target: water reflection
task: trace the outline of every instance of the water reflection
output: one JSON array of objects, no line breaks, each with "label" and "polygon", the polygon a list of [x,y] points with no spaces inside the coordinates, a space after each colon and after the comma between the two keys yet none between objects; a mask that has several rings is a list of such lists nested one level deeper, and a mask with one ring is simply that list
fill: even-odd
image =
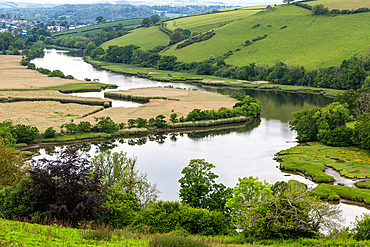
[{"label": "water reflection", "polygon": [[[287,149],[296,145],[295,140],[296,134],[289,129],[288,121],[293,118],[292,113],[296,111],[321,107],[332,102],[333,100],[320,95],[302,94],[295,94],[283,92],[239,89],[202,87],[198,85],[190,85],[182,83],[168,83],[156,82],[143,78],[125,76],[95,69],[91,65],[84,63],[81,57],[71,57],[71,53],[52,50],[46,50],[45,57],[33,60],[36,66],[51,69],[60,69],[66,74],[71,74],[79,79],[87,77],[92,79],[97,78],[103,83],[109,83],[118,85],[120,90],[153,86],[165,86],[172,85],[176,87],[212,91],[230,95],[232,93],[242,91],[260,100],[262,107],[261,120],[242,126],[231,126],[227,129],[198,131],[186,133],[157,134],[138,138],[112,140],[101,142],[91,142],[79,144],[80,150],[89,152],[91,156],[107,150],[127,152],[129,156],[138,156],[138,169],[148,173],[149,182],[157,183],[161,192],[160,199],[165,200],[178,200],[178,180],[181,176],[181,170],[189,163],[190,159],[202,158],[216,166],[214,172],[219,175],[218,181],[230,187],[234,187],[239,177],[254,176],[271,183],[293,179],[305,183],[310,187],[317,186],[313,182],[295,174],[288,176],[278,168],[279,164],[273,159],[275,154],[281,150]],[[350,205],[343,205],[344,213],[347,218],[347,223],[354,220],[354,216],[358,215],[366,209]],[[57,151],[62,147],[54,146],[40,149],[41,156],[35,158],[50,157]]]}]

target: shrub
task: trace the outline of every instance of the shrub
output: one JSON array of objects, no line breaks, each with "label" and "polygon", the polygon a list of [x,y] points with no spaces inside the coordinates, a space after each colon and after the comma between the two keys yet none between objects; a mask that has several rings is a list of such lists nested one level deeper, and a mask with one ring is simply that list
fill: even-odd
[{"label": "shrub", "polygon": [[19,219],[30,218],[32,214],[35,214],[37,210],[41,210],[46,209],[47,205],[43,205],[41,201],[33,195],[30,191],[33,187],[30,183],[30,178],[23,178],[16,184],[10,187],[5,188],[3,191],[3,200],[0,201],[0,209],[8,219]]},{"label": "shrub", "polygon": [[122,192],[120,186],[112,185],[106,193],[107,199],[102,206],[108,209],[108,211],[101,213],[98,221],[103,222],[106,224],[110,225],[115,228],[121,228],[128,225],[132,223],[137,213],[141,208],[138,199],[134,193],[128,191]]},{"label": "shrub", "polygon": [[55,138],[56,134],[56,131],[52,128],[54,127],[50,127],[46,129],[44,133],[44,138]]},{"label": "shrub", "polygon": [[65,150],[55,153],[56,160],[48,160],[45,158],[33,161],[33,165],[34,169],[29,172],[31,175],[31,184],[33,188],[31,191],[33,195],[40,198],[38,201],[45,203],[48,207],[44,213],[47,217],[70,221],[75,227],[80,220],[90,220],[95,218],[101,211],[105,211],[101,204],[107,199],[102,193],[108,188],[108,185],[101,185],[102,172],[98,170],[93,170],[85,153],[79,153],[77,148],[67,147]]},{"label": "shrub", "polygon": [[366,213],[365,213],[360,216],[361,217],[356,216],[355,221],[353,224],[352,222],[353,226],[352,232],[353,234],[353,238],[357,240],[370,240],[370,214]]},{"label": "shrub", "polygon": [[65,76],[63,72],[59,70],[53,70],[53,71],[49,73],[48,77],[56,77],[65,78]]},{"label": "shrub", "polygon": [[193,240],[185,237],[177,236],[164,236],[156,238],[157,237],[149,241],[149,247],[205,247],[209,245],[207,245],[199,241]]},{"label": "shrub", "polygon": [[206,209],[193,208],[188,205],[183,205],[178,202],[167,202],[159,201],[159,202],[152,204],[148,209],[137,215],[137,216],[131,225],[131,227],[135,229],[148,230],[153,233],[155,232],[164,233],[176,230],[183,229],[192,234],[213,235],[228,233],[229,225],[229,218],[221,213],[214,211],[210,211]]},{"label": "shrub", "polygon": [[14,126],[11,131],[13,135],[17,140],[17,143],[29,143],[33,142],[36,138],[39,132],[37,128],[35,127],[27,126],[23,124],[18,124]]}]

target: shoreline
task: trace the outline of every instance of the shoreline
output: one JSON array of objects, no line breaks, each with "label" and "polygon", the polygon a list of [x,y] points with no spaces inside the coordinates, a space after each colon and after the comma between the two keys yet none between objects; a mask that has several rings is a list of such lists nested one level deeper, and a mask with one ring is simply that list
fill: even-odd
[{"label": "shoreline", "polygon": [[[275,84],[265,83],[240,83],[221,81],[214,81],[202,78],[177,78],[161,79],[153,77],[149,71],[149,73],[120,71],[112,69],[105,68],[104,65],[99,65],[97,60],[95,61],[85,56],[84,55],[83,60],[87,63],[98,69],[107,71],[128,76],[136,76],[141,78],[145,78],[150,80],[164,82],[178,82],[196,84],[201,85],[206,87],[229,88],[239,89],[262,90],[276,91],[292,93],[309,94],[319,94],[329,98],[333,98],[338,94],[344,93],[344,90],[339,90],[323,88],[318,88],[302,86],[296,86]],[[116,65],[114,62],[112,65]]]},{"label": "shoreline", "polygon": [[[158,134],[181,133],[193,133],[202,132],[200,133],[222,130],[238,129],[248,124],[252,124],[256,121],[260,120],[259,116],[252,118],[244,118],[245,121],[234,122],[223,124],[222,123],[213,125],[214,127],[205,126],[205,127],[200,125],[196,126],[175,127],[159,128],[148,130],[150,129],[136,129],[122,133],[117,133],[109,134],[103,133],[108,137],[84,138],[71,140],[59,141],[41,141],[34,143],[29,144],[24,147],[18,148],[19,151],[27,151],[31,149],[40,148],[51,145],[76,144],[86,142],[91,142],[109,140],[119,138],[127,138],[129,139],[141,137],[140,138],[146,137],[152,134]],[[79,135],[71,135],[67,137],[75,138]],[[192,121],[188,123],[193,123]]]}]

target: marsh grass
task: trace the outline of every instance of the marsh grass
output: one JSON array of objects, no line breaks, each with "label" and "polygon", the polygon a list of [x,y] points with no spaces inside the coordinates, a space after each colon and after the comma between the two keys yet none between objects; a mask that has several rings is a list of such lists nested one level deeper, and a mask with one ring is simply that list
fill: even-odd
[{"label": "marsh grass", "polygon": [[308,146],[298,146],[285,150],[279,152],[277,159],[280,163],[281,168],[288,171],[298,171],[303,173],[307,176],[311,177],[314,182],[333,182],[334,178],[324,173],[325,167],[330,167],[336,170],[343,176],[350,178],[370,178],[370,156],[369,151],[353,147],[331,147],[318,142],[310,142]]},{"label": "marsh grass", "polygon": [[366,189],[355,188],[351,187],[348,187],[337,185],[321,184],[313,189],[312,189],[311,193],[323,199],[326,199],[330,201],[335,201],[340,199],[341,198],[355,202],[364,203],[368,205],[370,205],[370,190]]}]

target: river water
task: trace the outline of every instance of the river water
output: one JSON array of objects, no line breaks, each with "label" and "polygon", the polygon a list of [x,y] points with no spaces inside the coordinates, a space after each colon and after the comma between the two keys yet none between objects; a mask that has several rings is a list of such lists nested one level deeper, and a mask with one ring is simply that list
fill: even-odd
[{"label": "river water", "polygon": [[[159,197],[163,200],[178,200],[179,185],[178,180],[181,176],[181,170],[193,159],[201,158],[215,165],[214,173],[220,175],[216,182],[221,182],[230,187],[235,186],[239,177],[254,176],[271,183],[293,179],[306,183],[310,187],[317,186],[313,182],[301,176],[280,171],[279,165],[273,158],[278,151],[295,146],[296,133],[289,129],[288,121],[293,118],[292,112],[324,106],[332,102],[332,100],[319,95],[297,94],[269,91],[241,90],[248,94],[260,100],[262,106],[261,119],[245,126],[216,131],[198,131],[194,133],[177,133],[151,136],[139,139],[122,139],[99,142],[83,143],[80,148],[89,152],[91,156],[108,149],[127,152],[129,156],[136,156],[138,160],[138,169],[148,173],[149,181],[157,184],[161,193]],[[67,75],[71,74],[78,79],[90,78],[97,79],[102,83],[116,84],[119,90],[134,88],[171,85],[175,87],[217,92],[227,94],[239,91],[235,89],[219,89],[181,83],[167,83],[152,81],[147,79],[126,76],[96,69],[83,61],[81,57],[69,52],[54,50],[46,50],[44,57],[37,58],[32,61],[38,67],[46,68],[50,70],[59,69]],[[365,208],[341,203],[347,226],[356,216],[369,211]],[[40,149],[41,157],[52,157],[54,151],[58,150],[62,147],[55,146]],[[141,104],[125,101],[113,100],[113,107],[136,107]],[[87,96],[104,97],[103,92],[97,93],[82,93],[74,94],[82,97]]]}]

